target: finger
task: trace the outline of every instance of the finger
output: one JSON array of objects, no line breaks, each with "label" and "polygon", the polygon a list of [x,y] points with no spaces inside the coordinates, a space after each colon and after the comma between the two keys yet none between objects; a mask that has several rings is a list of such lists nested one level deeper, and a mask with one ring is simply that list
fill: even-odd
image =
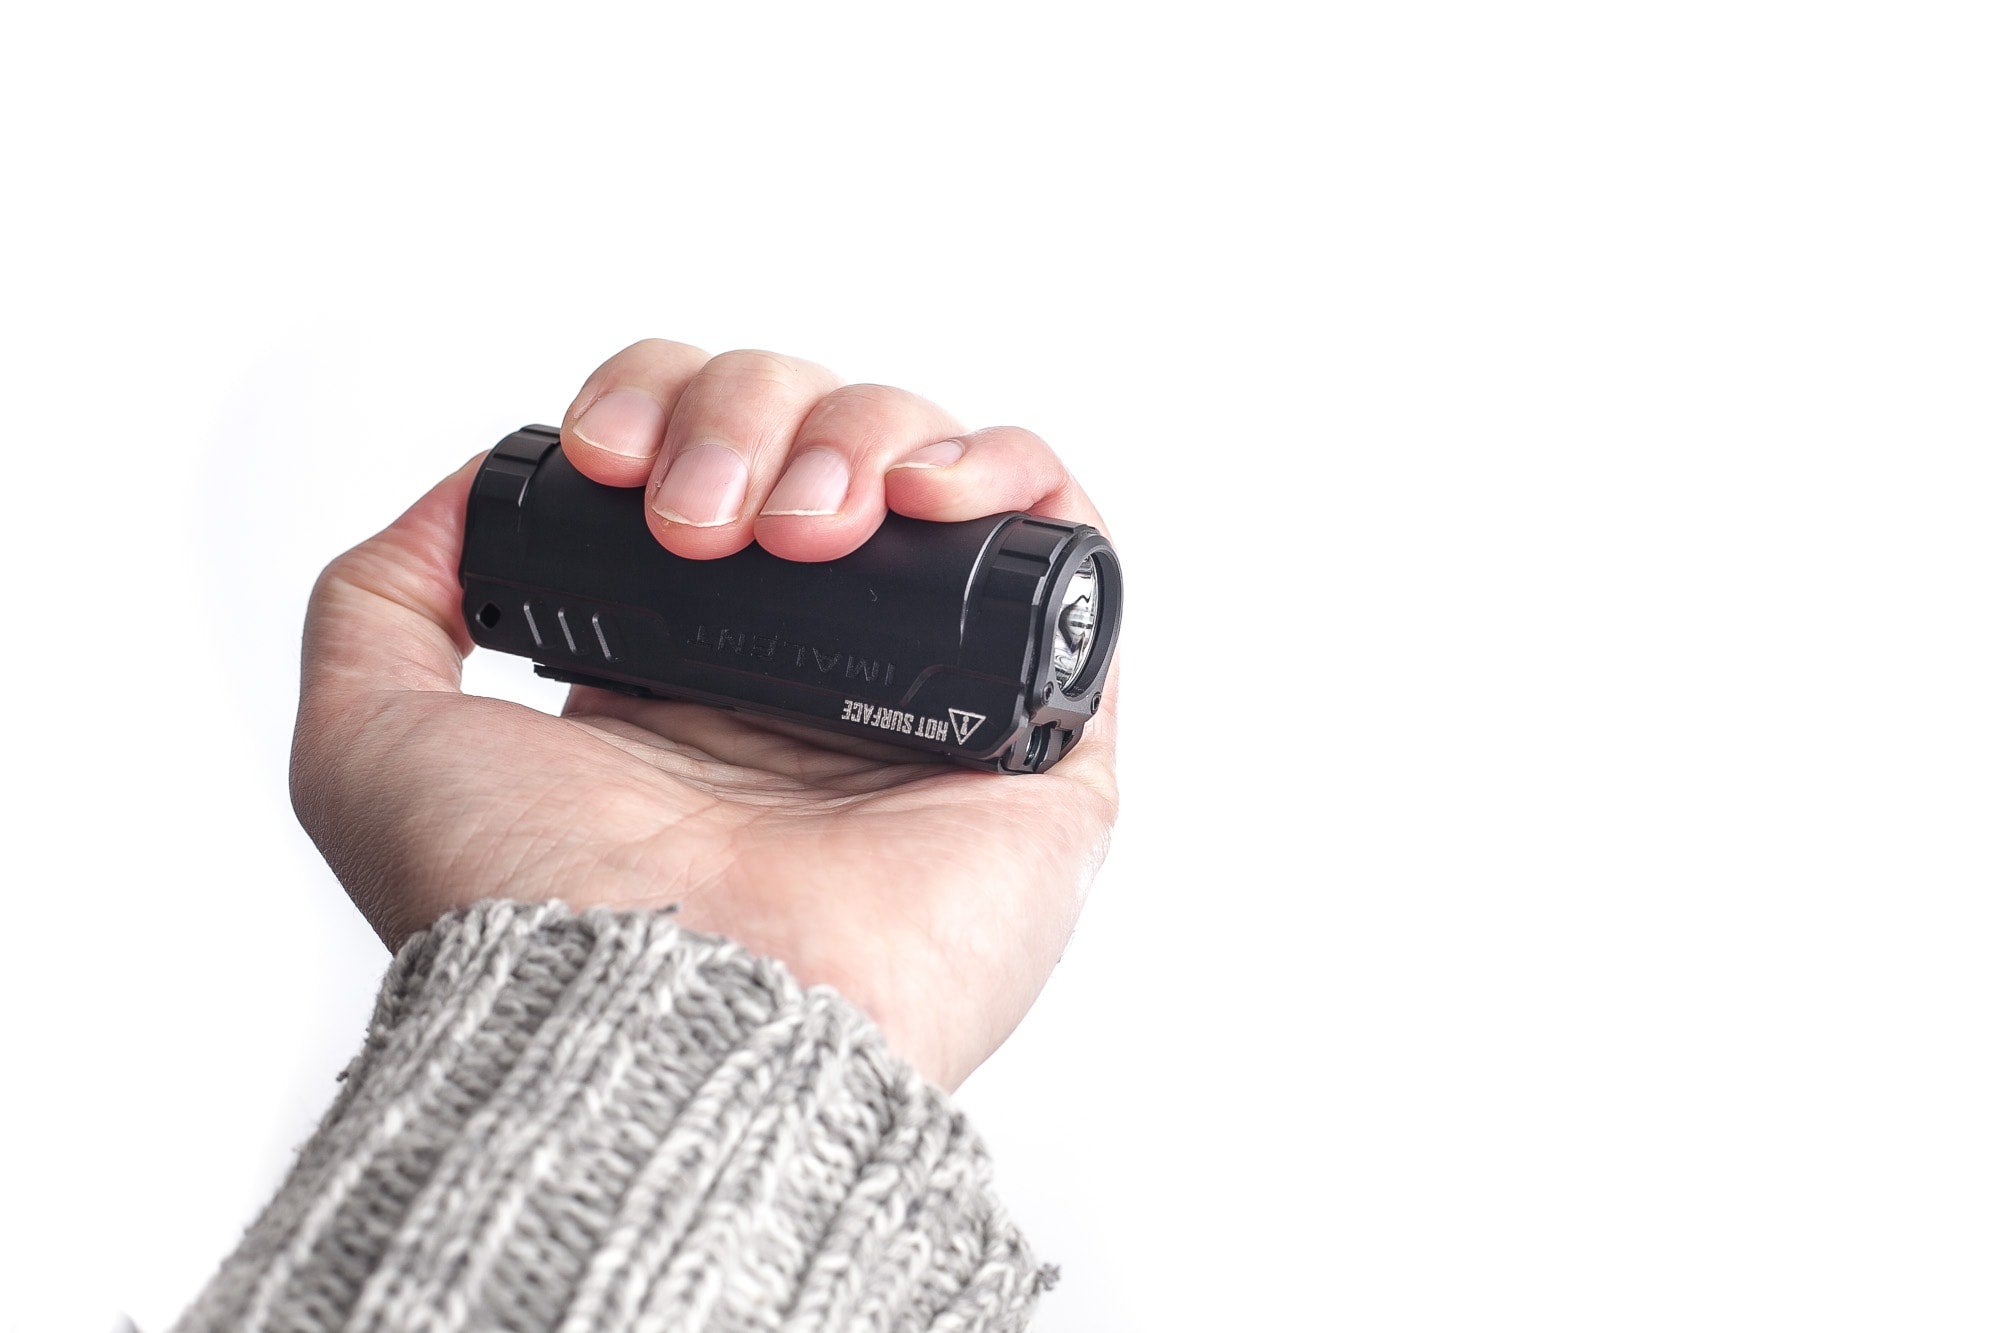
[{"label": "finger", "polygon": [[583,474],[605,485],[640,486],[652,475],[673,410],[683,390],[708,360],[707,354],[693,346],[661,339],[647,339],[629,346],[608,360],[589,376],[563,418],[561,443],[571,463]]},{"label": "finger", "polygon": [[891,464],[885,476],[886,505],[895,512],[932,521],[957,521],[1017,510],[1105,529],[1101,516],[1050,446],[1034,433],[1016,427],[996,427],[973,432],[927,446]]},{"label": "finger", "polygon": [[[922,448],[892,464],[884,479],[888,507],[901,514],[936,521],[958,521],[1016,509],[1065,521],[1086,523],[1109,536],[1107,525],[1084,491],[1046,442],[1032,432],[1008,426],[978,431]],[[1102,702],[1078,745],[1052,769],[1082,782],[1116,807],[1115,755],[1119,670],[1115,656],[1102,692]]]},{"label": "finger", "polygon": [[862,384],[836,389],[817,402],[797,432],[788,458],[763,502],[754,527],[757,543],[785,559],[809,561],[829,560],[850,553],[875,533],[886,511],[882,477],[892,463],[938,440],[954,436],[962,427],[940,407],[914,394],[880,385]]},{"label": "finger", "polygon": [[711,359],[685,387],[669,423],[648,496],[649,523],[664,546],[685,558],[712,558],[734,553],[750,543],[757,511],[788,456],[794,436],[818,401],[839,383],[830,371],[812,363],[761,351],[735,351]]},{"label": "finger", "polygon": [[301,716],[321,716],[342,711],[362,696],[390,689],[449,691],[459,688],[462,659],[472,646],[461,613],[457,566],[462,548],[467,495],[483,452],[437,485],[388,528],[335,559],[320,575],[309,602],[303,641]]}]

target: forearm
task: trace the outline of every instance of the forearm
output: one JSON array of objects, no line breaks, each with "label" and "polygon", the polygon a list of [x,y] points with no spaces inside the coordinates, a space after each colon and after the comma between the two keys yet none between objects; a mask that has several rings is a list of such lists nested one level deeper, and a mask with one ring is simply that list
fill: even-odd
[{"label": "forearm", "polygon": [[992,1195],[985,1151],[950,1101],[891,1054],[863,1015],[827,989],[802,992],[781,967],[716,938],[681,931],[662,913],[573,915],[558,905],[487,903],[449,917],[401,950],[384,983],[369,1034],[338,1098],[279,1191],[180,1327],[839,1328],[1021,1328],[1045,1279]]}]

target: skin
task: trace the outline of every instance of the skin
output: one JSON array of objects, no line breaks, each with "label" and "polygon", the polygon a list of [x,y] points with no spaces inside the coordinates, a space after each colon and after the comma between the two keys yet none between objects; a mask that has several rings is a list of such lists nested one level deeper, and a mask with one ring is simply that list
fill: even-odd
[{"label": "skin", "polygon": [[[828,984],[867,1011],[899,1053],[936,1084],[953,1089],[1012,1032],[1046,981],[1075,925],[1115,820],[1116,675],[1084,740],[1047,774],[1012,777],[949,767],[909,752],[708,708],[573,688],[560,717],[460,692],[467,651],[456,571],[474,459],[431,490],[389,528],[334,560],[318,580],[308,611],[291,783],[296,812],[357,904],[391,949],[447,912],[490,896],[678,912],[685,927],[728,937],[786,964],[802,984]],[[688,345],[650,339],[619,352],[587,379],[563,422],[562,446],[580,471],[605,484],[648,487],[648,523],[661,544],[688,558],[720,558],[754,541],[787,560],[835,559],[864,543],[889,511],[951,521],[1016,509],[1104,526],[1089,501],[1042,439],[1014,427],[966,432],[937,406],[897,388],[842,384],[822,366],[761,351],[708,356]]]}]

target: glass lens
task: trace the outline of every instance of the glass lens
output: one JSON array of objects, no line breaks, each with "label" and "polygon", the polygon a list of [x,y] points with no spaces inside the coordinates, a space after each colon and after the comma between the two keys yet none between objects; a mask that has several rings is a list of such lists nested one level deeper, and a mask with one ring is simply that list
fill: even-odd
[{"label": "glass lens", "polygon": [[1083,563],[1071,577],[1062,595],[1052,665],[1059,687],[1070,693],[1088,661],[1096,629],[1099,573],[1097,557],[1093,557]]}]

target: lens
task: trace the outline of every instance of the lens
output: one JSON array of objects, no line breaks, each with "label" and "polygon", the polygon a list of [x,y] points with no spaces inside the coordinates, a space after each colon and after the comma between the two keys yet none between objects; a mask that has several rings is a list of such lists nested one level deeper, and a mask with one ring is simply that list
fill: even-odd
[{"label": "lens", "polygon": [[1052,662],[1056,680],[1065,692],[1071,692],[1089,660],[1097,623],[1099,575],[1098,559],[1094,556],[1082,563],[1069,580],[1061,598]]}]

